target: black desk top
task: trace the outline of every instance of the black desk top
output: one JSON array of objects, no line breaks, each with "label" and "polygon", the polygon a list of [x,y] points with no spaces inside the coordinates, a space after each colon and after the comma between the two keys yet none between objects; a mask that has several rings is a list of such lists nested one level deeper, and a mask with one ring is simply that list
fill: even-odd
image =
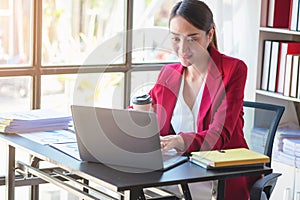
[{"label": "black desk top", "polygon": [[207,170],[196,165],[190,162],[187,162],[171,169],[163,172],[158,171],[145,173],[129,173],[116,170],[102,164],[82,162],[75,159],[47,145],[42,145],[15,134],[8,135],[0,134],[0,139],[6,142],[10,145],[19,149],[22,149],[32,155],[43,160],[47,161],[84,178],[93,181],[107,184],[114,188],[117,191],[122,191],[134,188],[142,188],[176,184],[195,182],[228,178],[237,177],[243,175],[247,176],[252,175],[257,175],[267,173],[271,173],[273,169],[266,167],[255,167],[239,169]]}]

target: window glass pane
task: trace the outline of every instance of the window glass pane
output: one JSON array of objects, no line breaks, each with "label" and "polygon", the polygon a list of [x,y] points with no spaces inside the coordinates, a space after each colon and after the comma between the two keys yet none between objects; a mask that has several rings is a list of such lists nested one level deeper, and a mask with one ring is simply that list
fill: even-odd
[{"label": "window glass pane", "polygon": [[25,110],[29,110],[30,108],[30,100],[31,92],[30,88],[31,78],[29,77],[1,77],[0,80],[0,96],[1,108],[1,112],[7,112]]},{"label": "window glass pane", "polygon": [[160,71],[148,71],[146,72],[132,72],[131,81],[131,98],[137,95],[140,95],[147,94],[154,85],[157,79],[159,72]]},{"label": "window glass pane", "polygon": [[60,75],[48,75],[42,76],[42,95],[41,108],[50,108],[56,110],[65,112],[70,114],[70,105],[74,104],[81,105],[88,105],[106,107],[123,108],[124,84],[124,77],[123,73],[96,73],[92,74],[82,74]]},{"label": "window glass pane", "polygon": [[133,27],[133,63],[144,63],[165,62],[176,61],[177,57],[172,53],[171,47],[168,35],[168,25],[169,15],[172,8],[178,0],[134,0]]},{"label": "window glass pane", "polygon": [[[119,51],[123,52],[124,46],[123,38],[116,37],[120,32],[124,32],[125,11],[123,0],[103,0],[99,1],[91,0],[43,0],[43,44],[42,61],[44,65],[63,64],[82,64],[91,51],[100,46],[103,45],[105,46],[106,42],[112,38],[120,40],[117,47],[112,45],[110,45],[106,52],[112,52]],[[107,60],[103,60],[100,55],[94,64],[106,64]],[[120,63],[125,61],[123,57],[120,57],[116,62]]]},{"label": "window glass pane", "polygon": [[26,65],[30,64],[31,60],[32,39],[31,35],[32,25],[32,0],[0,0],[0,67],[14,66],[19,65]]}]

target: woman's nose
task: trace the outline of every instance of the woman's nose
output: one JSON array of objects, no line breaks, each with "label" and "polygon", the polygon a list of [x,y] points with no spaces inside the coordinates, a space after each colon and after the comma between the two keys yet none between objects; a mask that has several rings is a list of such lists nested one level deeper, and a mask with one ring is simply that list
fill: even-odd
[{"label": "woman's nose", "polygon": [[182,54],[182,53],[186,53],[189,49],[189,46],[187,41],[185,40],[181,40],[178,46],[178,52]]}]

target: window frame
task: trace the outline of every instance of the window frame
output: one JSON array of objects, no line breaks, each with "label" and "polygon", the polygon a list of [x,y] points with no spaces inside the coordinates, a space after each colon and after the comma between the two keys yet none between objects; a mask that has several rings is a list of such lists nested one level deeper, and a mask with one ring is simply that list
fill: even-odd
[{"label": "window frame", "polygon": [[131,84],[131,73],[138,71],[158,71],[166,63],[132,63],[132,39],[133,19],[133,0],[125,0],[125,14],[124,19],[126,36],[125,37],[126,42],[125,53],[126,51],[124,64],[110,65],[114,67],[106,68],[104,67],[108,65],[88,65],[83,68],[79,65],[42,65],[42,16],[43,7],[42,5],[43,1],[33,0],[32,5],[32,36],[31,35],[32,45],[31,50],[32,60],[31,64],[20,66],[20,65],[8,67],[0,67],[0,77],[19,76],[30,76],[32,81],[30,85],[31,95],[30,99],[31,101],[30,109],[37,109],[41,108],[42,89],[41,80],[43,75],[75,74],[78,73],[102,73],[119,72],[124,73],[124,91],[123,104],[125,108],[130,104]]}]

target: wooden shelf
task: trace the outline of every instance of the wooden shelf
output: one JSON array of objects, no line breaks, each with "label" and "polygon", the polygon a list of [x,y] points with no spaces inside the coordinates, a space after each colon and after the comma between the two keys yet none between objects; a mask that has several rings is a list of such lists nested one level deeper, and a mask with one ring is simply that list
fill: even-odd
[{"label": "wooden shelf", "polygon": [[300,102],[300,99],[291,97],[284,96],[281,94],[276,93],[262,90],[256,90],[256,94],[262,95],[274,98],[285,100],[295,102]]},{"label": "wooden shelf", "polygon": [[282,34],[295,35],[299,35],[300,37],[300,31],[293,31],[286,29],[274,28],[264,27],[260,27],[260,29],[259,30],[263,32],[277,33]]}]

